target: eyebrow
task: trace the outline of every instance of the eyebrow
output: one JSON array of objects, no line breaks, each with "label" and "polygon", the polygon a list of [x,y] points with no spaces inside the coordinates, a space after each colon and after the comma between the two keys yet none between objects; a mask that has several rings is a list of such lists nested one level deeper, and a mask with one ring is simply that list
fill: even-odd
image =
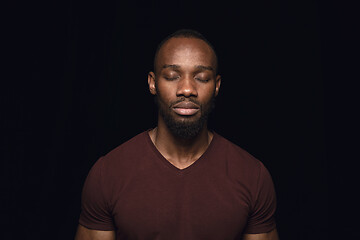
[{"label": "eyebrow", "polygon": [[198,65],[194,67],[198,68],[197,69],[205,70],[214,71],[213,67],[210,66]]},{"label": "eyebrow", "polygon": [[[196,65],[195,68],[202,70],[205,70],[214,71],[213,67],[209,66],[200,65]],[[164,69],[166,68],[170,68],[177,69],[182,68],[178,65],[174,64],[164,64],[162,68]]]},{"label": "eyebrow", "polygon": [[162,68],[164,69],[165,68],[171,68],[178,69],[181,67],[179,65],[171,64],[164,64]]}]

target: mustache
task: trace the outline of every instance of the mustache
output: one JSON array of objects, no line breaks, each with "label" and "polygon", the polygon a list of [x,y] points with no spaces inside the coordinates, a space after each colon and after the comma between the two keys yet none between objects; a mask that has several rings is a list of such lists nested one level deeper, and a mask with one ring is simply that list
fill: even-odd
[{"label": "mustache", "polygon": [[196,99],[181,97],[181,98],[170,104],[170,108],[171,108],[175,105],[182,102],[191,102],[199,106],[200,108],[201,106],[201,105]]}]

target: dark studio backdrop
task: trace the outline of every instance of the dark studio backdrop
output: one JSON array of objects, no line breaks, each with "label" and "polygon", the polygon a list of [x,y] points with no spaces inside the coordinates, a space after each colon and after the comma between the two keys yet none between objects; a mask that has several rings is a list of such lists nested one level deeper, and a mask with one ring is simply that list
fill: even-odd
[{"label": "dark studio backdrop", "polygon": [[[277,191],[278,205],[276,216],[280,238],[284,240],[329,239],[329,199],[328,161],[326,157],[324,137],[324,80],[329,69],[325,66],[327,45],[325,19],[326,6],[316,1],[252,1],[240,3],[181,1],[164,2],[158,1],[111,1],[107,2],[69,1],[34,3],[12,6],[15,13],[8,18],[10,35],[15,36],[13,41],[14,51],[8,60],[16,65],[14,75],[3,94],[6,114],[1,118],[6,130],[2,138],[6,148],[2,153],[1,173],[3,209],[1,239],[73,239],[80,211],[81,190],[88,171],[98,158],[137,134],[156,125],[156,110],[147,85],[147,73],[152,69],[153,57],[157,44],[168,34],[180,28],[192,28],[201,32],[213,43],[219,55],[222,83],[215,110],[210,119],[210,126],[217,132],[240,146],[262,161],[271,173]],[[331,214],[336,216],[337,212],[333,210]],[[333,237],[338,233],[331,231]]]}]

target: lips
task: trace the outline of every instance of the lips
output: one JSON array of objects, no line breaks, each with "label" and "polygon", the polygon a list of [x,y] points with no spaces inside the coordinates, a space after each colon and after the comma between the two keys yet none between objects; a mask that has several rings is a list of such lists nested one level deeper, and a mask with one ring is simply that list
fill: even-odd
[{"label": "lips", "polygon": [[192,102],[188,101],[185,101],[178,103],[173,106],[173,111],[179,115],[188,116],[195,115],[200,109],[200,107],[196,104]]}]

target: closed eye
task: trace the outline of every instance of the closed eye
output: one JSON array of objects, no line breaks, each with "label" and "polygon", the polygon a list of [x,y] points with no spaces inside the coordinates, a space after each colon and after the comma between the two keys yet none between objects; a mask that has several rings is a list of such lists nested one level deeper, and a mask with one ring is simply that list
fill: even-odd
[{"label": "closed eye", "polygon": [[207,78],[207,79],[200,78],[196,77],[195,79],[201,82],[204,82],[205,83],[209,81],[210,79]]},{"label": "closed eye", "polygon": [[171,81],[175,80],[179,78],[179,76],[171,77],[167,77],[165,76],[164,78],[169,81]]}]

